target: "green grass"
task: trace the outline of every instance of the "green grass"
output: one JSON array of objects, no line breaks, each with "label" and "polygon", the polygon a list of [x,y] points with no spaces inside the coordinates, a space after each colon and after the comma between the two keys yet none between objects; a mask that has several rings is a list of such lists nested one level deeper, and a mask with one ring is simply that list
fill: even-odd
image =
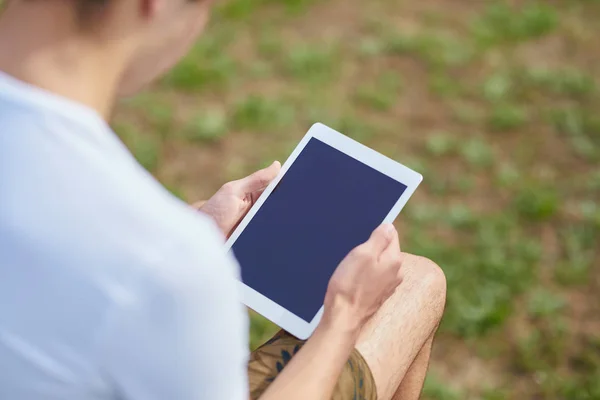
[{"label": "green grass", "polygon": [[336,62],[336,50],[334,46],[330,45],[303,43],[292,46],[288,51],[285,62],[285,70],[294,78],[307,83],[320,84],[333,78],[335,72]]},{"label": "green grass", "polygon": [[160,151],[161,147],[159,142],[149,134],[145,134],[139,130],[135,125],[123,122],[113,124],[113,128],[118,135],[129,148],[136,159],[143,167],[152,172],[156,170],[159,165]]},{"label": "green grass", "polygon": [[489,144],[481,138],[474,137],[462,143],[460,150],[461,155],[470,166],[479,168],[491,166],[494,161],[494,154]]},{"label": "green grass", "polygon": [[472,22],[471,32],[481,46],[486,47],[499,44],[512,43],[535,39],[546,35],[552,32],[558,27],[559,17],[557,10],[552,6],[540,1],[533,1],[527,2],[519,8],[512,7],[507,1],[496,0],[488,2],[485,11]]},{"label": "green grass", "polygon": [[368,142],[376,132],[376,128],[373,124],[356,117],[354,114],[348,113],[339,118],[331,121],[330,126],[335,129],[363,143]]},{"label": "green grass", "polygon": [[427,398],[433,400],[459,400],[464,398],[463,394],[456,390],[448,387],[448,385],[444,382],[435,377],[435,375],[431,374],[427,377],[423,390],[423,395]]},{"label": "green grass", "polygon": [[529,185],[525,185],[518,193],[514,200],[513,204],[520,216],[530,221],[542,221],[550,219],[558,212],[560,205],[560,201],[557,193],[555,189],[549,186],[541,186],[534,183]]},{"label": "green grass", "polygon": [[600,228],[591,224],[580,223],[569,226],[560,234],[562,258],[555,271],[555,277],[559,283],[570,286],[583,284],[590,279],[590,275],[596,259],[597,243],[600,238]]},{"label": "green grass", "polygon": [[553,70],[546,68],[537,68],[528,70],[525,77],[528,82],[542,89],[549,94],[561,95],[577,99],[587,98],[593,95],[597,92],[597,84],[593,76],[579,69],[570,66],[566,68],[558,70]]},{"label": "green grass", "polygon": [[387,111],[394,106],[401,93],[402,87],[402,82],[398,74],[390,71],[386,71],[377,77],[373,83],[368,84],[364,84],[358,87],[355,96],[357,102],[375,111]]},{"label": "green grass", "polygon": [[228,118],[225,112],[219,109],[208,109],[192,117],[188,122],[184,130],[185,137],[193,141],[201,141],[211,142],[220,139],[226,135],[228,131]]},{"label": "green grass", "polygon": [[154,131],[158,132],[162,137],[169,135],[174,127],[174,107],[172,103],[162,96],[149,93],[144,93],[125,101],[126,105],[135,109],[139,112],[143,114],[145,118],[152,127]]},{"label": "green grass", "polygon": [[448,68],[462,66],[469,62],[474,55],[474,50],[469,41],[462,40],[458,37],[453,35],[435,33],[425,30],[414,35],[406,35],[392,32],[387,36],[385,47],[389,53],[399,55],[414,55],[424,62],[430,67],[436,69]]},{"label": "green grass", "polygon": [[505,162],[500,165],[497,171],[497,175],[494,181],[502,187],[510,188],[514,186],[519,180],[521,176],[520,171],[513,164],[509,162]]},{"label": "green grass", "polygon": [[198,42],[190,52],[163,80],[164,85],[174,88],[181,91],[196,92],[203,90],[213,90],[222,89],[233,83],[233,81],[238,70],[238,66],[234,59],[224,51],[232,39],[230,37],[227,32],[219,32],[211,36],[207,36],[203,40]]},{"label": "green grass", "polygon": [[489,128],[493,131],[511,131],[521,127],[527,122],[528,117],[527,112],[524,107],[512,104],[498,104],[493,107],[488,119]]},{"label": "green grass", "polygon": [[358,53],[362,56],[366,58],[374,58],[383,54],[387,51],[387,47],[385,41],[379,37],[367,36],[358,41]]},{"label": "green grass", "polygon": [[591,171],[587,179],[587,186],[589,190],[594,192],[599,191],[600,191],[600,168],[599,168],[595,171]]},{"label": "green grass", "polygon": [[264,133],[283,128],[294,121],[294,109],[289,105],[280,100],[258,95],[251,95],[237,102],[234,106],[231,118],[235,127],[241,129]]},{"label": "green grass", "polygon": [[[554,315],[553,317],[537,325],[535,329],[527,336],[521,339],[518,345],[516,363],[515,367],[525,372],[536,373],[545,375],[552,372],[561,362],[565,349],[567,328],[563,320]],[[546,382],[542,381],[542,390],[544,390],[546,385],[552,382]]]},{"label": "green grass", "polygon": [[495,102],[504,101],[508,100],[514,88],[514,84],[510,75],[506,73],[496,73],[489,76],[486,80],[483,86],[483,94],[486,99],[491,102]]},{"label": "green grass", "polygon": [[437,214],[433,219],[461,232],[464,238],[465,250],[457,249],[452,245],[422,237],[425,231],[416,230],[414,235],[406,240],[405,250],[428,256],[436,260],[443,260],[448,281],[448,302],[442,329],[464,337],[479,337],[501,326],[513,311],[512,298],[527,289],[534,279],[534,266],[541,256],[540,244],[535,237],[529,237],[516,223],[516,217],[500,213],[489,215],[477,215],[462,205],[457,205]]},{"label": "green grass", "polygon": [[257,41],[257,51],[262,57],[269,58],[275,58],[282,54],[283,50],[284,52],[285,45],[282,41],[277,32],[267,28],[262,31]]},{"label": "green grass", "polygon": [[547,289],[541,288],[536,288],[530,293],[528,305],[528,311],[529,315],[536,318],[551,317],[564,308],[565,304],[565,300],[558,295]]},{"label": "green grass", "polygon": [[276,5],[283,8],[287,14],[291,14],[292,15],[300,13],[306,10],[308,6],[312,4],[315,0],[230,0],[218,3],[217,4],[215,12],[217,18],[219,19],[231,21],[242,21],[251,19],[254,14],[271,6]]},{"label": "green grass", "polygon": [[466,128],[468,126],[479,126],[480,123],[485,120],[486,112],[482,108],[479,101],[476,103],[468,102],[464,100],[455,100],[450,102],[448,106],[452,115],[454,121]]},{"label": "green grass", "polygon": [[436,70],[430,74],[428,83],[429,85],[429,90],[433,93],[442,98],[456,97],[465,93],[466,89],[460,81],[444,72],[443,70]]},{"label": "green grass", "polygon": [[591,161],[596,161],[600,160],[600,117],[593,111],[578,107],[569,106],[556,109],[551,112],[549,118],[555,129],[558,133],[566,137],[573,151],[578,155],[586,158]]},{"label": "green grass", "polygon": [[450,132],[434,132],[433,134],[429,135],[426,141],[426,145],[427,151],[431,153],[434,156],[441,156],[450,154],[456,150],[458,146],[457,140],[453,136]]}]

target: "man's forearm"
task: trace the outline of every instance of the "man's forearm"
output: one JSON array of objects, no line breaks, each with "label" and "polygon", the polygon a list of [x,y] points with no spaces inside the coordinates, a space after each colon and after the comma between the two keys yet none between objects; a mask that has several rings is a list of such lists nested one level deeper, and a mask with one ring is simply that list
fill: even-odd
[{"label": "man's forearm", "polygon": [[316,400],[326,400],[330,399],[338,379],[355,345],[359,330],[348,323],[347,316],[342,313],[335,315],[325,316],[312,336],[298,353],[293,358],[259,400],[303,400],[307,399]]}]

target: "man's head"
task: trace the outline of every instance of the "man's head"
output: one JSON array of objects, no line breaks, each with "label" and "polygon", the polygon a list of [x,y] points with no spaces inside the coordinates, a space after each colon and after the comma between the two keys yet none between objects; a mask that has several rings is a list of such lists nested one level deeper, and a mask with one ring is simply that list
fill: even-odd
[{"label": "man's head", "polygon": [[0,0],[7,6],[0,14],[0,70],[32,84],[90,106],[106,117],[110,114],[116,96],[132,94],[155,79],[174,65],[190,48],[206,23],[213,0]]},{"label": "man's head", "polygon": [[[122,40],[126,65],[119,88],[120,94],[132,94],[155,79],[170,68],[185,55],[205,25],[208,18],[211,0],[66,0],[74,3],[83,35],[88,35],[109,46]],[[35,1],[49,1],[47,0],[31,0]]]}]

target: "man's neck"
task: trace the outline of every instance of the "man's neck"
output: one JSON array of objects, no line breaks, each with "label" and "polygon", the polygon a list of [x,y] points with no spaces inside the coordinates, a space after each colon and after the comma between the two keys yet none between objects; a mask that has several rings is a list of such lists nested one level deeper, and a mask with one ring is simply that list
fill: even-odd
[{"label": "man's neck", "polygon": [[94,109],[104,118],[108,118],[113,105],[118,83],[123,71],[123,64],[115,54],[90,37],[81,34],[77,25],[76,16],[68,2],[41,1],[39,2],[17,2],[7,8],[0,18],[0,70],[23,81],[64,97],[86,105]]}]

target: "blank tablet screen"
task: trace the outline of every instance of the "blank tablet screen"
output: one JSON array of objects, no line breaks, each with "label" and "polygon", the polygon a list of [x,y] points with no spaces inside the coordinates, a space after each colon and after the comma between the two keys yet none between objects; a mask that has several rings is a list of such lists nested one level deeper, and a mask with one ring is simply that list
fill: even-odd
[{"label": "blank tablet screen", "polygon": [[315,138],[311,138],[278,185],[231,247],[240,264],[243,282],[309,323],[322,306],[329,279],[340,262],[354,248],[367,240],[374,229],[381,224],[405,190],[406,186]]}]

